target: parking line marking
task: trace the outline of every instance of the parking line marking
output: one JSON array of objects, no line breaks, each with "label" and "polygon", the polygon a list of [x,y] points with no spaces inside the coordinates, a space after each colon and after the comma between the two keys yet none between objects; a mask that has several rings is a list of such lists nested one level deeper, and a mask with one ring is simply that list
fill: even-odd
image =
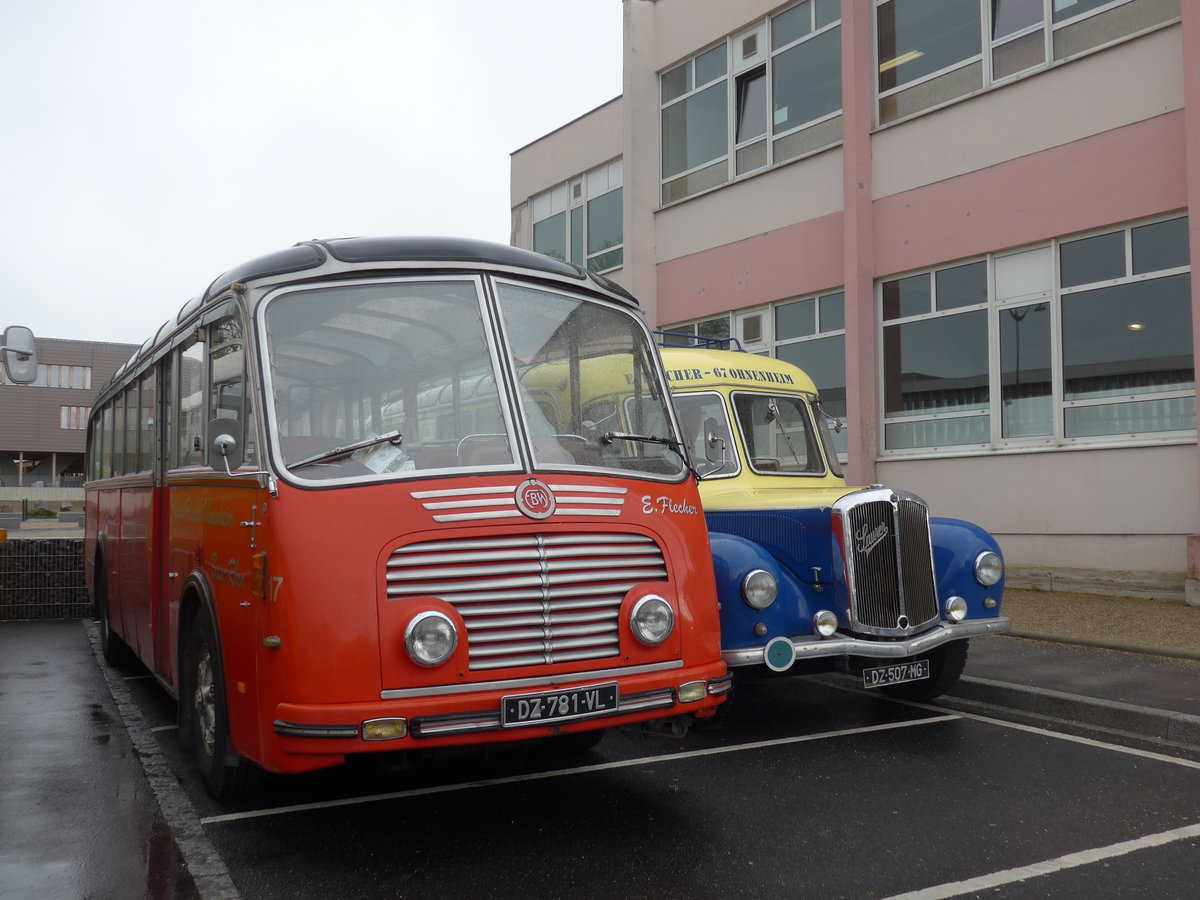
[{"label": "parking line marking", "polygon": [[[972,720],[1030,733],[1152,760],[1200,770],[1200,762],[1137,748],[1133,748],[1085,737],[1057,732],[1050,729],[1016,722],[1012,722],[976,713],[959,710],[955,714],[960,718]],[[892,702],[927,711],[939,712],[944,709],[930,704],[888,697]],[[821,682],[828,686],[840,690],[862,694],[861,689],[836,684],[829,682]],[[1087,728],[1092,727],[1082,723],[1072,723],[1067,720],[1054,720]],[[1014,709],[1015,713],[1028,716],[1034,714]],[[1131,733],[1130,737],[1143,740],[1150,740]]]},{"label": "parking line marking", "polygon": [[937,716],[910,721],[744,743],[730,746],[689,751],[541,772],[377,794],[202,817],[200,825],[217,824],[273,816],[460,791],[470,789],[544,780],[554,778],[719,755],[750,750],[762,749],[827,739],[882,732],[917,726],[943,723],[960,719],[960,714],[945,714]]},{"label": "parking line marking", "polygon": [[1200,823],[1102,847],[1068,854],[1022,867],[999,871],[967,880],[948,883],[892,896],[886,900],[941,900],[1001,887],[1029,879],[1099,862],[1142,850],[1200,837]]}]

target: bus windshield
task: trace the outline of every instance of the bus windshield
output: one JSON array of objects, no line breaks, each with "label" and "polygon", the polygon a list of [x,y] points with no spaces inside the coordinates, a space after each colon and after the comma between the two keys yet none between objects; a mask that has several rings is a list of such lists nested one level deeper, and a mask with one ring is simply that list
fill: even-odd
[{"label": "bus windshield", "polygon": [[671,422],[653,360],[653,351],[638,321],[622,310],[555,291],[504,281],[496,284],[502,323],[501,337],[492,331],[479,278],[449,277],[432,280],[398,280],[290,290],[268,301],[263,318],[269,364],[273,435],[281,466],[298,480],[340,481],[427,475],[436,470],[510,471],[519,468],[604,468],[671,478],[683,476],[682,462],[662,446],[605,445],[585,423],[596,405],[618,394],[645,395],[643,418],[661,430]]},{"label": "bus windshield", "polygon": [[774,395],[736,392],[732,396],[737,421],[752,471],[760,474],[805,475],[825,474],[825,465],[819,438],[809,416],[807,402],[803,397],[787,394]]},{"label": "bus windshield", "polygon": [[[512,366],[518,374],[521,408],[532,442],[535,465],[548,468],[575,464],[678,478],[684,471],[684,458],[665,444],[606,439],[608,434],[625,430],[673,442],[677,439],[668,410],[667,395],[654,365],[655,351],[635,318],[609,307],[523,285],[500,283],[497,290]],[[625,420],[619,422],[615,411],[623,401],[629,410]]]}]

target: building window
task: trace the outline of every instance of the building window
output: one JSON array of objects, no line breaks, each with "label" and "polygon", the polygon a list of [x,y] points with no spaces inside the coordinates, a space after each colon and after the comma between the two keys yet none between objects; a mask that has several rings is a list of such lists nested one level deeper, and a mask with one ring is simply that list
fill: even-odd
[{"label": "building window", "polygon": [[731,335],[730,318],[728,314],[697,321],[677,324],[664,328],[665,335],[662,342],[668,346],[703,346],[715,342],[718,349],[729,349]]},{"label": "building window", "polygon": [[594,272],[609,271],[623,266],[623,169],[621,160],[617,160],[533,198],[533,249],[537,252],[585,267]]},{"label": "building window", "polygon": [[667,204],[724,184],[735,177],[782,163],[841,141],[840,113],[842,104],[839,0],[804,0],[660,74],[662,205]]},{"label": "building window", "polygon": [[1187,216],[1094,233],[888,281],[881,284],[884,451],[988,449],[1075,445],[1089,442],[1194,439],[1196,425]]},{"label": "building window", "polygon": [[992,84],[1138,34],[1179,18],[1180,0],[877,0],[876,27],[880,124],[885,124],[976,92]]},{"label": "building window", "polygon": [[60,428],[67,430],[80,430],[86,428],[91,409],[90,407],[74,406],[60,406]]},{"label": "building window", "polygon": [[[826,413],[844,421],[847,414],[846,393],[844,292],[839,291],[814,297],[777,304],[774,308],[775,356],[802,369],[810,376],[820,392],[822,407]],[[835,434],[835,447],[840,456],[847,452],[847,434],[843,430]]]},{"label": "building window", "polygon": [[[76,366],[53,364],[38,364],[35,380],[29,386],[74,389],[91,389],[92,383],[92,366]],[[7,383],[3,368],[0,366],[0,384]]]}]

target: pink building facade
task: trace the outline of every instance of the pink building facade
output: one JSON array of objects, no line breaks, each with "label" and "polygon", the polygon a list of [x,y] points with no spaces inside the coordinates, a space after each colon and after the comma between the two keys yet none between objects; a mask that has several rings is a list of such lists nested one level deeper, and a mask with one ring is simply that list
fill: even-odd
[{"label": "pink building facade", "polygon": [[653,326],[738,339],[748,351],[782,357],[807,369],[846,422],[843,450],[852,481],[900,486],[926,497],[935,513],[977,521],[997,536],[1009,562],[1013,583],[1183,595],[1190,536],[1200,532],[1200,461],[1196,438],[1195,362],[1199,319],[1190,263],[1200,249],[1188,212],[1200,194],[1200,4],[1168,0],[805,0],[799,3],[705,0],[625,0],[624,94],[512,154],[513,243],[569,258],[603,272],[639,296]]}]

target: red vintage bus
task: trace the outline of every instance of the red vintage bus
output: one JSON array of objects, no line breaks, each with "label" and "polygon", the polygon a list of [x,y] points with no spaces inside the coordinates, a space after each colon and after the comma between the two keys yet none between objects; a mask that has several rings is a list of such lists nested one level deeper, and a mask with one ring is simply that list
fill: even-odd
[{"label": "red vintage bus", "polygon": [[[89,425],[85,569],[108,662],[139,658],[177,700],[181,741],[193,748],[210,792],[221,797],[246,791],[259,769],[294,774],[338,764],[349,754],[543,738],[574,748],[590,745],[610,725],[711,716],[728,690],[706,532],[695,481],[682,456],[661,363],[632,297],[616,285],[572,265],[515,248],[462,239],[362,238],[306,242],[232,269],[186,305],[122,367],[98,397]],[[612,425],[617,402],[630,408],[623,433]]]}]

